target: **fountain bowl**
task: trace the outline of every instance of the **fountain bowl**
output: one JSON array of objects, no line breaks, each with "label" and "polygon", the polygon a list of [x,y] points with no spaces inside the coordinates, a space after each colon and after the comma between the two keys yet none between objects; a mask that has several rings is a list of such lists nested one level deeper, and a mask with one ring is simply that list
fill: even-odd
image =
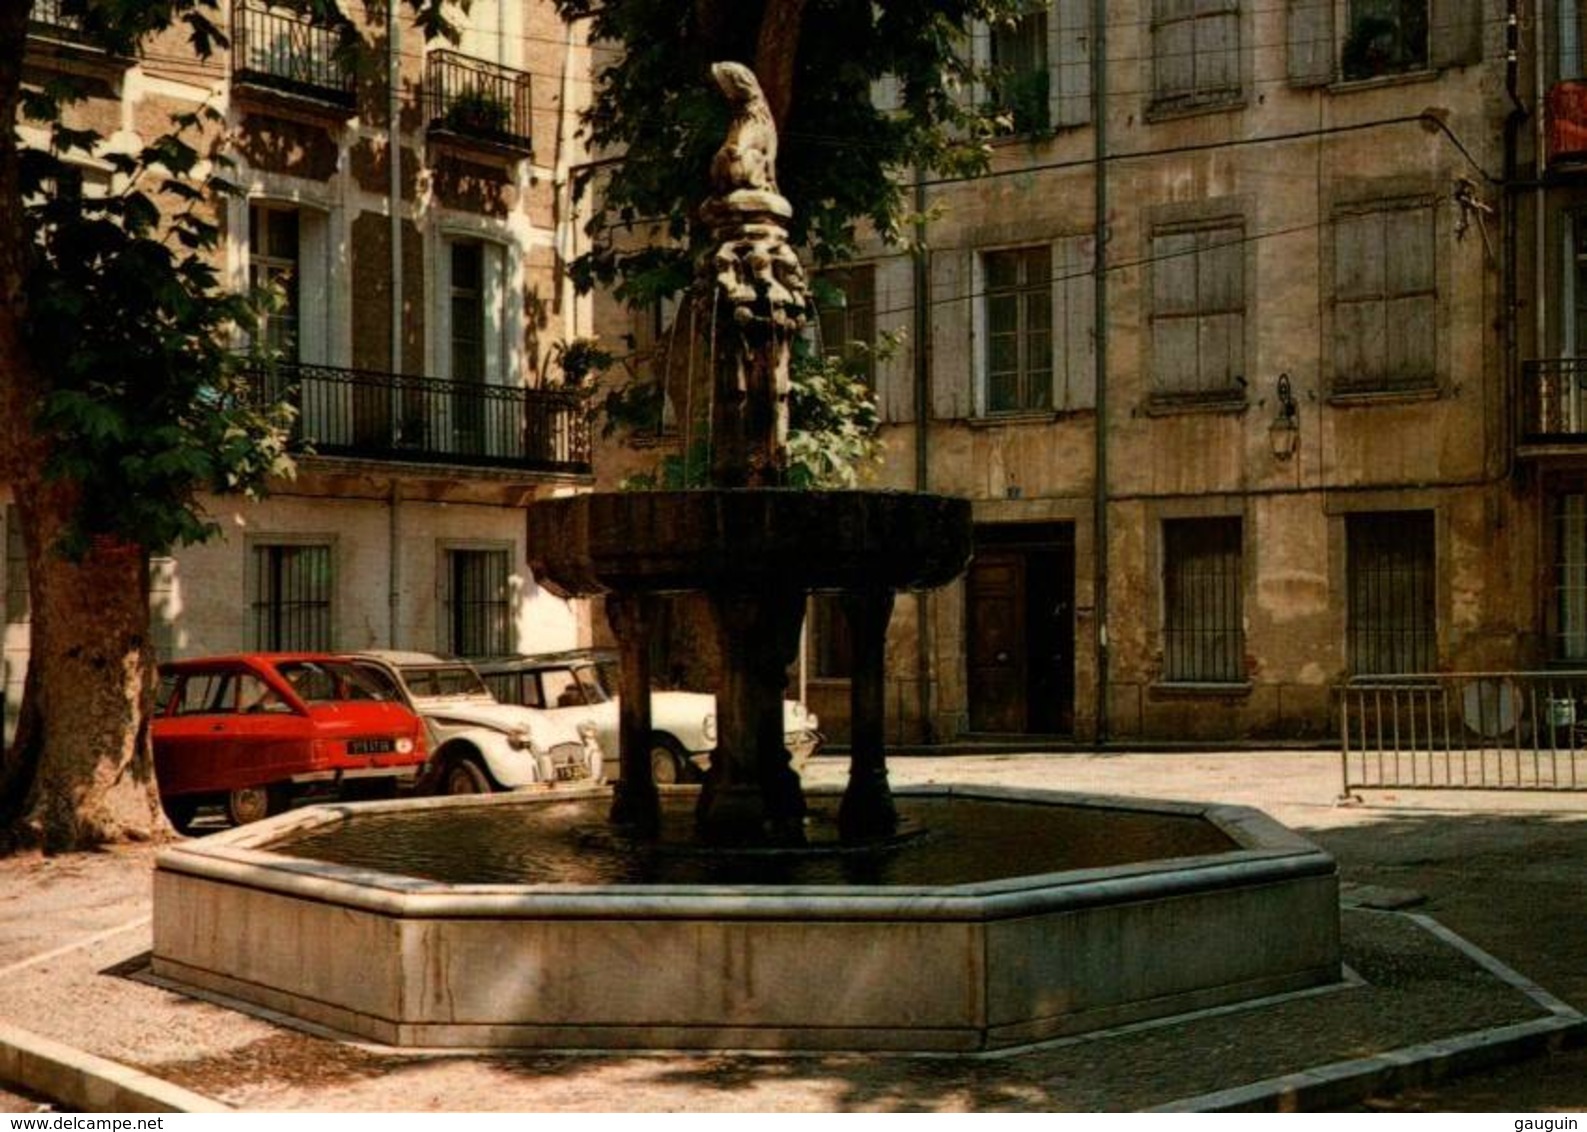
[{"label": "fountain bowl", "polygon": [[[1028,790],[935,786],[898,791],[899,801],[984,808],[995,825],[1012,805],[1040,819],[1081,820],[1099,845],[1131,829],[1167,829],[1171,856],[1057,869],[1026,861],[1002,875],[982,862],[964,883],[700,883],[458,883],[286,854],[282,847],[387,814],[535,819],[580,798],[599,816],[609,795],[599,789],[313,807],[163,850],[155,874],[153,974],[169,983],[395,1047],[586,1049],[987,1051],[1329,984],[1340,979],[1337,871],[1332,857],[1256,810],[1234,806],[1104,798]],[[813,810],[836,806],[835,793],[811,791]]]}]

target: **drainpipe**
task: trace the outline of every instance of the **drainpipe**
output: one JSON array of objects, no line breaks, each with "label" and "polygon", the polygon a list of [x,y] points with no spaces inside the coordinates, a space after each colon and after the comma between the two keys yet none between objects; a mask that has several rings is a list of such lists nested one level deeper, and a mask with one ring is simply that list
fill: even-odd
[{"label": "drainpipe", "polygon": [[[914,170],[914,245],[912,253],[914,308],[914,335],[915,489],[926,493],[930,488],[929,466],[930,356],[929,326],[930,288],[927,242],[926,193],[923,167],[917,164]],[[932,638],[927,595],[923,592],[916,595],[918,708],[921,724],[921,741],[927,744],[935,743],[934,710],[931,656]]]},{"label": "drainpipe", "polygon": [[402,643],[399,639],[401,567],[400,510],[400,483],[394,478],[390,484],[388,506],[388,622],[387,647],[393,649],[401,647]]},{"label": "drainpipe", "polygon": [[1547,46],[1545,24],[1541,11],[1535,11],[1533,36],[1535,176],[1534,181],[1534,262],[1533,283],[1534,343],[1535,357],[1548,356],[1547,333],[1547,313],[1548,295],[1546,283],[1547,248],[1547,195],[1545,184],[1547,162],[1546,115],[1542,112],[1546,99],[1544,72]]},{"label": "drainpipe", "polygon": [[1108,578],[1109,543],[1107,522],[1108,482],[1107,448],[1108,432],[1107,395],[1108,380],[1107,287],[1108,188],[1107,171],[1107,82],[1106,31],[1108,15],[1106,0],[1093,0],[1091,57],[1093,78],[1094,150],[1094,221],[1095,225],[1094,284],[1095,393],[1094,454],[1094,582],[1095,658],[1097,678],[1096,744],[1105,744],[1109,737],[1108,705],[1109,701]]},{"label": "drainpipe", "polygon": [[[402,373],[403,284],[402,277],[400,98],[400,39],[399,6],[394,0],[387,0],[388,65],[388,126],[390,282],[391,295],[390,318],[390,371],[396,376]],[[399,486],[392,481],[388,521],[388,647],[397,648],[400,605],[399,524],[398,520]],[[392,434],[395,439],[399,417],[401,392],[400,381],[395,383],[390,411]]]},{"label": "drainpipe", "polygon": [[1519,342],[1517,319],[1519,286],[1517,258],[1518,244],[1518,201],[1514,186],[1517,178],[1519,132],[1527,114],[1519,95],[1519,25],[1518,0],[1507,0],[1505,86],[1511,105],[1505,119],[1503,145],[1502,279],[1502,350],[1501,387],[1504,403],[1512,408],[1501,420],[1500,466],[1504,475],[1508,475],[1519,425],[1518,412],[1522,399],[1520,395]]},{"label": "drainpipe", "polygon": [[[403,310],[401,203],[402,199],[400,121],[400,41],[399,4],[390,1],[387,5],[388,63],[388,134],[389,194],[388,211],[389,221],[391,302],[390,311],[390,354],[391,372],[399,376],[403,370],[402,342]],[[394,422],[397,409],[395,401],[392,408]]]}]

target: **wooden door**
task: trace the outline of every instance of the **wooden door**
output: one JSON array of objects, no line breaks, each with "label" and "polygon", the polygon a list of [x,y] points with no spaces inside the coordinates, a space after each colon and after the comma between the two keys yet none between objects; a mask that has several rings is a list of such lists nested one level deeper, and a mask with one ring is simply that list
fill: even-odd
[{"label": "wooden door", "polygon": [[1027,715],[1027,650],[1025,640],[1025,565],[1023,556],[1010,551],[978,551],[967,577],[967,665],[970,729],[979,732],[1017,732],[1025,730]]}]

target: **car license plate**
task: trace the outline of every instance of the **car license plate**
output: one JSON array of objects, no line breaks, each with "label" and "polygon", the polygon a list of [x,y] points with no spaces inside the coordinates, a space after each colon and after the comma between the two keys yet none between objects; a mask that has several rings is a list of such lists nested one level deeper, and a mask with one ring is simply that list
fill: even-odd
[{"label": "car license plate", "polygon": [[557,781],[563,781],[581,779],[588,777],[588,772],[586,768],[577,764],[568,764],[555,767],[555,777]]},{"label": "car license plate", "polygon": [[347,742],[347,754],[352,755],[367,755],[388,754],[393,752],[395,748],[394,740],[387,738],[365,738],[363,739],[352,739]]}]

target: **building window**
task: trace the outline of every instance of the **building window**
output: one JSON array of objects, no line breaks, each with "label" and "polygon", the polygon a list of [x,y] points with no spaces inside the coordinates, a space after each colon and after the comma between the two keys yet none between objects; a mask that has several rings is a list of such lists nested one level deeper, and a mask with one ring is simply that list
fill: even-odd
[{"label": "building window", "polygon": [[17,508],[11,505],[0,513],[4,520],[3,529],[0,529],[4,545],[4,599],[5,625],[24,625],[31,622],[30,590],[26,555]]},{"label": "building window", "polygon": [[1222,0],[1155,0],[1153,7],[1152,40],[1155,109],[1166,110],[1225,104],[1240,98],[1240,10],[1238,4]]},{"label": "building window", "polygon": [[1244,274],[1245,252],[1243,224],[1226,220],[1210,224],[1160,229],[1153,234],[1151,251],[1153,288],[1153,396],[1166,399],[1240,398],[1244,371]]},{"label": "building window", "polygon": [[1383,203],[1366,208],[1340,210],[1335,216],[1334,388],[1337,392],[1386,391],[1432,387],[1437,380],[1436,337],[1437,301],[1435,254],[1435,209],[1429,201]]},{"label": "building window", "polygon": [[332,585],[331,572],[331,547],[323,544],[255,544],[252,549],[249,607],[250,613],[249,649],[265,651],[326,651],[332,647],[331,618]]},{"label": "building window", "polygon": [[473,657],[500,656],[512,652],[511,616],[509,582],[509,551],[493,549],[446,549],[443,558],[442,591],[442,649],[456,656]]},{"label": "building window", "polygon": [[842,599],[832,595],[812,595],[809,606],[807,653],[811,676],[818,679],[850,679],[853,674],[853,644],[848,621],[842,606]]},{"label": "building window", "polygon": [[1587,494],[1573,493],[1558,497],[1555,506],[1555,563],[1552,600],[1555,622],[1554,659],[1578,662],[1587,660]]},{"label": "building window", "polygon": [[1027,134],[1048,130],[1051,123],[1049,104],[1051,81],[1048,59],[1048,11],[1043,4],[992,28],[990,36],[990,93],[994,109],[1002,116],[1006,133]]},{"label": "building window", "polygon": [[817,272],[814,283],[821,351],[826,358],[838,360],[849,371],[874,387],[875,301],[875,268],[871,264]]},{"label": "building window", "polygon": [[986,411],[990,414],[1048,409],[1051,405],[1052,375],[1052,293],[1051,248],[1042,246],[985,253],[984,257],[986,345]]},{"label": "building window", "polygon": [[1352,674],[1416,674],[1434,671],[1436,654],[1434,570],[1434,519],[1431,511],[1360,514],[1347,516],[1348,658]]},{"label": "building window", "polygon": [[1224,517],[1205,519],[1171,520],[1163,524],[1164,554],[1164,679],[1170,682],[1225,683],[1244,681],[1242,529],[1240,518]]},{"label": "building window", "polygon": [[251,289],[271,295],[270,304],[260,318],[255,343],[269,357],[292,363],[300,361],[300,226],[298,210],[265,203],[254,203],[249,206],[249,273]]},{"label": "building window", "polygon": [[1429,66],[1429,0],[1347,0],[1346,22],[1340,60],[1342,78],[1348,81],[1427,70]]}]

